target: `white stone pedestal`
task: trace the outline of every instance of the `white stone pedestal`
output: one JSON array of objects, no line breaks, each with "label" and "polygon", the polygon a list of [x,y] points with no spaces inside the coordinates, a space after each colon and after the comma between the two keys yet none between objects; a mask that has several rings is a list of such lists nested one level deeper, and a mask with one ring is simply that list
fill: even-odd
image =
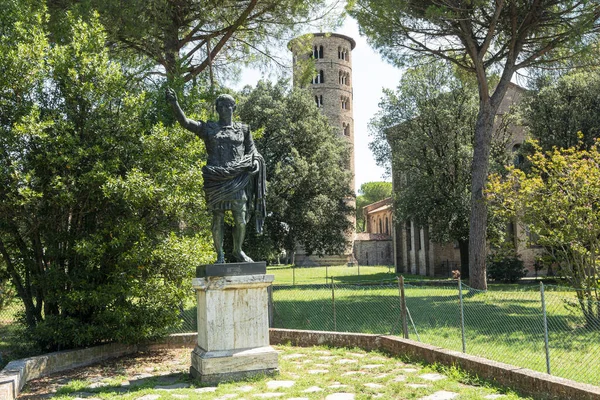
[{"label": "white stone pedestal", "polygon": [[196,292],[198,320],[198,343],[192,354],[192,364],[190,370],[192,376],[204,383],[215,383],[242,379],[252,375],[277,372],[278,364],[277,353],[269,344],[268,293],[267,288],[273,283],[274,275],[256,274],[218,277],[214,276],[193,279],[193,286]]}]

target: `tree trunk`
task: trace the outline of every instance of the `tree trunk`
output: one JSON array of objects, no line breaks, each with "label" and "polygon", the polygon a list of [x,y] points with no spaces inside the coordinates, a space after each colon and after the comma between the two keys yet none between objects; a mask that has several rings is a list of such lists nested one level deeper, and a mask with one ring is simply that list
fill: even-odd
[{"label": "tree trunk", "polygon": [[469,239],[469,266],[470,286],[480,290],[487,290],[486,272],[487,228],[487,220],[488,216],[487,207],[484,201],[483,193],[487,180],[489,165],[489,158],[494,118],[494,114],[489,99],[480,100],[480,108],[475,128],[474,151],[472,166],[471,201],[471,209]]},{"label": "tree trunk", "polygon": [[487,82],[482,85],[480,81],[480,100],[479,111],[475,127],[474,144],[474,151],[472,164],[471,201],[471,208],[469,238],[469,264],[470,284],[474,289],[487,290],[486,269],[487,243],[487,225],[488,213],[483,194],[487,182],[489,167],[489,159],[495,116],[505,95],[514,71],[507,66],[500,81],[496,87],[492,96],[486,95]]},{"label": "tree trunk", "polygon": [[469,239],[464,239],[458,241],[460,256],[460,261],[461,265],[460,266],[461,278],[468,278],[470,274],[469,273]]}]

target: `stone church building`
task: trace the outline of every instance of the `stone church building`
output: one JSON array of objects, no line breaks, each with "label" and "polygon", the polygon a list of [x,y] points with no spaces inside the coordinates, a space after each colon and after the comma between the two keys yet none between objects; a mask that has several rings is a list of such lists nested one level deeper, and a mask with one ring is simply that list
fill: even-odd
[{"label": "stone church building", "polygon": [[394,261],[393,242],[392,238],[393,228],[393,218],[392,199],[388,198],[368,205],[363,208],[363,214],[365,222],[365,232],[360,232],[356,233],[354,243],[354,255],[360,265],[393,265]]},{"label": "stone church building", "polygon": [[[420,226],[410,221],[394,221],[392,230],[394,263],[397,272],[428,276],[451,276],[452,269],[460,269],[461,264],[458,243],[435,243],[429,237],[428,226]],[[527,240],[528,233],[516,224],[510,224],[507,228],[509,237],[513,242],[530,276],[535,273],[534,267],[535,257],[540,253],[540,249]],[[511,83],[497,114],[497,121],[515,105],[521,101],[525,89],[515,84]],[[512,125],[508,127],[510,135],[506,149],[515,153],[526,139],[526,134],[523,126]],[[401,179],[394,171],[394,165],[392,162],[393,192],[396,193],[402,190]],[[388,139],[394,134],[392,128],[388,134]],[[390,144],[394,142],[389,140]]]}]

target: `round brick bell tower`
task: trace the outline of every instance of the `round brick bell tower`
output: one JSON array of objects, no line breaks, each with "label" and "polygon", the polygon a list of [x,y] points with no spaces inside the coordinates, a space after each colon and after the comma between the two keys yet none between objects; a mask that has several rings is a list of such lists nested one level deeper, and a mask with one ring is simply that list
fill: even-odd
[{"label": "round brick bell tower", "polygon": [[[347,166],[353,175],[350,184],[351,193],[355,191],[354,134],[352,68],[351,52],[357,43],[350,37],[335,33],[314,33],[294,39],[287,45],[294,55],[294,85],[309,85],[314,96],[316,106],[327,116],[332,126],[336,128],[337,134],[343,137],[348,141],[350,148],[350,155]],[[353,243],[355,232],[355,216],[350,217],[352,228],[347,237],[348,245],[344,255],[325,257],[317,260],[314,256],[316,264],[325,265],[354,264]],[[314,62],[314,72],[312,78],[307,81],[299,82],[300,62],[311,58]],[[296,259],[298,265],[308,265],[312,263],[308,260],[302,260],[302,251],[298,251]],[[355,197],[346,199],[354,208],[355,204]]]}]

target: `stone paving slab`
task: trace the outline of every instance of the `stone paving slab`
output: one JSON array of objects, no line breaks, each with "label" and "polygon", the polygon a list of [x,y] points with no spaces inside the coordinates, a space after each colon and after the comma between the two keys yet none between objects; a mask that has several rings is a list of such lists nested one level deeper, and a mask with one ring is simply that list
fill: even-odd
[{"label": "stone paving slab", "polygon": [[157,400],[162,396],[154,394],[153,394],[149,394],[141,397],[139,397],[135,400]]},{"label": "stone paving slab", "polygon": [[446,376],[436,373],[429,373],[427,374],[423,374],[418,376],[419,378],[430,381],[436,381],[446,379]]},{"label": "stone paving slab", "polygon": [[459,396],[459,394],[457,393],[446,391],[439,391],[427,396],[420,399],[421,400],[450,400],[455,398]]},{"label": "stone paving slab", "polygon": [[416,389],[427,388],[432,386],[428,384],[427,384],[407,383],[405,386],[410,387]]},{"label": "stone paving slab", "polygon": [[364,383],[363,385],[371,389],[380,389],[385,387],[384,385],[376,383]]},{"label": "stone paving slab", "polygon": [[308,374],[325,374],[329,373],[329,370],[321,369],[312,369],[307,371]]},{"label": "stone paving slab", "polygon": [[368,364],[360,366],[362,367],[360,368],[364,369],[375,369],[380,368],[384,366],[383,364]]},{"label": "stone paving slab", "polygon": [[347,371],[347,372],[340,374],[343,376],[360,375],[364,375],[367,373],[364,371]]},{"label": "stone paving slab", "polygon": [[327,400],[354,400],[356,396],[352,393],[335,393],[329,395],[324,399]]},{"label": "stone paving slab", "polygon": [[312,386],[302,391],[304,393],[312,393],[319,392],[323,391],[323,389],[317,386]]},{"label": "stone paving slab", "polygon": [[290,388],[295,385],[295,381],[286,380],[282,380],[276,381],[278,380],[271,380],[273,381],[268,381],[266,384],[268,389],[289,388]]},{"label": "stone paving slab", "polygon": [[217,387],[204,387],[202,388],[198,388],[194,390],[195,392],[200,393],[206,393],[215,392],[217,389]]}]

